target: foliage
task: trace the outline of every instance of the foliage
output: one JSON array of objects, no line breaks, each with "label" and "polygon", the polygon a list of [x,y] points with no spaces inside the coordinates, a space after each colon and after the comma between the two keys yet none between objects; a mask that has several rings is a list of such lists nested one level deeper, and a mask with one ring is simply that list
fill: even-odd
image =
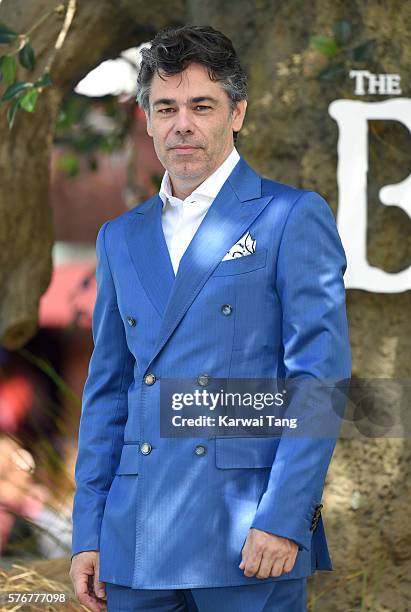
[{"label": "foliage", "polygon": [[335,21],[333,36],[316,35],[310,36],[310,43],[318,52],[328,58],[328,64],[317,74],[317,78],[322,81],[337,81],[342,79],[347,71],[347,65],[353,65],[374,62],[376,43],[375,39],[369,39],[358,44],[353,38],[354,35],[351,21],[345,18]]},{"label": "foliage", "polygon": [[[118,105],[112,96],[96,99],[71,93],[64,102],[55,126],[55,143],[64,145],[67,150],[59,159],[58,166],[71,177],[79,173],[80,165],[80,156],[85,156],[89,169],[93,171],[97,169],[96,151],[110,153],[121,147],[128,130],[130,116],[126,109]],[[13,128],[17,114],[20,109],[32,114],[36,109],[39,97],[44,89],[53,84],[47,66],[36,80],[17,78],[18,68],[30,74],[36,67],[36,53],[30,41],[31,34],[53,13],[61,14],[65,6],[59,5],[50,12],[43,15],[26,33],[19,33],[9,28],[6,24],[0,23],[0,85],[4,84],[4,89],[0,97],[0,104],[8,104],[7,117],[9,128]],[[7,53],[1,54],[3,46]]]},{"label": "foliage", "polygon": [[5,45],[12,48],[5,54],[0,56],[0,81],[3,80],[7,86],[0,99],[0,104],[6,102],[10,102],[7,112],[7,120],[10,128],[13,127],[18,109],[21,108],[30,113],[35,112],[38,96],[46,86],[47,88],[51,83],[50,75],[46,72],[33,82],[31,81],[20,81],[16,80],[17,70],[17,57],[21,66],[28,72],[32,72],[36,66],[36,56],[30,41],[29,33],[19,34],[2,23],[0,23],[0,45]]},{"label": "foliage", "polygon": [[[36,57],[34,49],[30,41],[31,34],[45,19],[49,14],[42,16],[26,33],[19,33],[9,28],[6,24],[0,23],[0,50],[5,46],[6,53],[0,55],[0,83],[4,82],[5,88],[0,98],[0,104],[9,102],[7,113],[8,126],[12,129],[18,110],[22,109],[30,113],[35,111],[39,94],[52,83],[47,67],[36,80],[17,80],[18,63],[28,73],[33,72],[36,67]],[[57,6],[52,12],[61,12],[61,6]]]},{"label": "foliage", "polygon": [[94,98],[77,94],[73,91],[64,99],[55,127],[54,144],[64,145],[65,153],[59,157],[57,164],[60,170],[72,177],[77,175],[80,171],[81,159],[85,159],[89,170],[95,172],[98,168],[98,152],[109,154],[122,148],[126,137],[129,132],[132,119],[131,106],[127,104],[119,104],[114,96],[109,95],[99,98]]}]

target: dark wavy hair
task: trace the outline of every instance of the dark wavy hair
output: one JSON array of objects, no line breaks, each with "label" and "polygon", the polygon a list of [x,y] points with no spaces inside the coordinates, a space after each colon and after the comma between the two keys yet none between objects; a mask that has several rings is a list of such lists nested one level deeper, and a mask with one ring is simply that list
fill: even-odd
[{"label": "dark wavy hair", "polygon": [[157,73],[160,77],[160,71],[170,76],[180,73],[192,63],[197,63],[206,67],[211,80],[218,81],[228,95],[231,111],[235,109],[238,101],[247,99],[247,76],[241,65],[230,39],[222,33],[209,26],[187,26],[167,28],[159,32],[151,42],[151,46],[141,49],[141,61],[137,81],[137,103],[149,114],[150,109],[149,102],[150,87],[153,77]]}]

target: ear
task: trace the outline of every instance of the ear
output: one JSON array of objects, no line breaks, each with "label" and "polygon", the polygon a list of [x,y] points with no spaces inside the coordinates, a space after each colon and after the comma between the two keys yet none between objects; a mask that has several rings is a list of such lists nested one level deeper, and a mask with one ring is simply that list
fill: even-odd
[{"label": "ear", "polygon": [[246,112],[247,104],[247,100],[241,100],[237,102],[236,107],[233,112],[233,117],[232,128],[234,132],[239,132],[243,124],[244,119]]},{"label": "ear", "polygon": [[146,130],[149,136],[152,137],[151,121],[149,113],[146,111],[144,111],[146,119]]}]

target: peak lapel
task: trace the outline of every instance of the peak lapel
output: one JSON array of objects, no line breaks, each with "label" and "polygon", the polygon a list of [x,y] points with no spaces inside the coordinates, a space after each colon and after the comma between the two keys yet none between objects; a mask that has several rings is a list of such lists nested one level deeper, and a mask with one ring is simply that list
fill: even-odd
[{"label": "peak lapel", "polygon": [[126,239],[130,255],[139,277],[140,281],[153,305],[163,318],[167,303],[174,281],[175,277],[162,227],[161,216],[163,203],[160,197],[156,194],[141,211],[137,208],[126,227]]},{"label": "peak lapel", "polygon": [[[164,312],[164,316],[155,348],[148,367],[170,337],[191,304],[213,271],[233,244],[239,239],[271,200],[273,196],[261,197],[261,179],[242,157],[212,203],[183,256],[170,290],[171,274],[167,273],[168,289],[161,292],[163,299],[168,292],[169,298]],[[156,270],[152,269],[151,261],[146,260],[146,265],[152,270],[144,275],[147,282],[147,275],[159,274],[159,264],[164,265],[164,257],[156,259]],[[154,281],[150,280],[150,286],[153,287]],[[170,268],[171,263],[168,257]]]}]

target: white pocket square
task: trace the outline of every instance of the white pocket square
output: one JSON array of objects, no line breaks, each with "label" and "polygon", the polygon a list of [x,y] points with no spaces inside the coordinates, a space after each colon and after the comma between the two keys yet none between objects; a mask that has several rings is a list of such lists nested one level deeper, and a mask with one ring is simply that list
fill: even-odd
[{"label": "white pocket square", "polygon": [[249,255],[256,251],[256,241],[251,235],[248,230],[231,248],[223,258],[222,261]]}]

